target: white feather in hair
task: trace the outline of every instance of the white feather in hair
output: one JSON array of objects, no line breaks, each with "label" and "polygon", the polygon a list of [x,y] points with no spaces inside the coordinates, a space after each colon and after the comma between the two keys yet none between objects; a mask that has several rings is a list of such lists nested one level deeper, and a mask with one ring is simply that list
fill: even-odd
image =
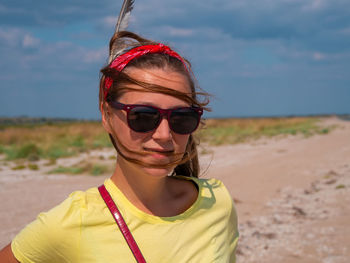
[{"label": "white feather in hair", "polygon": [[128,24],[131,12],[133,8],[134,0],[124,0],[119,16],[117,22],[115,29],[115,32],[117,32],[125,30],[128,26]]},{"label": "white feather in hair", "polygon": [[[133,8],[134,0],[124,0],[115,28],[115,33],[126,30],[128,26],[130,15]],[[110,53],[109,59],[108,63],[110,63],[113,59],[119,55],[126,49],[128,45],[124,41],[120,40],[116,40]]]}]

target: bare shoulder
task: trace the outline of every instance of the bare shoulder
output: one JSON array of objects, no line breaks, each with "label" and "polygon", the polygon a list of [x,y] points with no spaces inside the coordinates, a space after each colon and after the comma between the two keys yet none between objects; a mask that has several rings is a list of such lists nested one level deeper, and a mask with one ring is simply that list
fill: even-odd
[{"label": "bare shoulder", "polygon": [[0,262],[3,263],[19,263],[19,262],[14,256],[11,248],[11,244],[9,244],[1,250],[0,251]]}]

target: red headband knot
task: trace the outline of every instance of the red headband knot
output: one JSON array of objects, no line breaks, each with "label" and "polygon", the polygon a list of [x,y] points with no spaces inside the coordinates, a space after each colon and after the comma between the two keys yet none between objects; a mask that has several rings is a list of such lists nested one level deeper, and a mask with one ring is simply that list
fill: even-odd
[{"label": "red headband knot", "polygon": [[[183,59],[179,54],[172,50],[167,46],[163,44],[159,43],[160,44],[150,45],[145,45],[134,48],[123,54],[115,58],[112,62],[109,67],[114,69],[120,72],[123,70],[130,61],[146,54],[159,53],[163,53],[175,58],[176,58],[182,62],[186,69],[187,69],[186,63]],[[106,77],[105,81],[104,92],[104,97],[106,101],[106,99],[108,92],[113,83],[113,79],[110,77]]]}]

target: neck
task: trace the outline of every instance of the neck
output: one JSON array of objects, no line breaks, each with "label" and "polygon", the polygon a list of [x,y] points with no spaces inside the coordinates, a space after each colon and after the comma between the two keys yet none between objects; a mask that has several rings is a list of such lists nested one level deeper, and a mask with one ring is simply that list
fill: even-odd
[{"label": "neck", "polygon": [[131,164],[123,158],[119,158],[113,175],[112,175],[111,179],[118,187],[121,190],[128,200],[141,210],[152,214],[157,213],[154,211],[160,210],[169,196],[169,192],[167,189],[169,185],[169,180],[168,176],[153,176],[138,168],[137,165]]}]

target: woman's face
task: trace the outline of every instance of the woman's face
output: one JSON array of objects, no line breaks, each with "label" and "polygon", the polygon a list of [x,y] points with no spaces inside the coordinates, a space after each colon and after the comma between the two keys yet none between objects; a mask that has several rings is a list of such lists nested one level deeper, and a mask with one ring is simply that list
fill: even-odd
[{"label": "woman's face", "polygon": [[[185,152],[186,146],[190,135],[183,135],[175,133],[170,129],[167,119],[163,118],[158,126],[155,130],[144,133],[135,132],[128,127],[127,120],[127,113],[122,110],[109,109],[111,112],[108,126],[104,118],[104,126],[113,130],[108,132],[117,136],[119,141],[128,149],[135,152],[146,152],[146,155],[139,155],[123,151],[122,147],[117,147],[127,156],[151,164],[160,164],[164,165],[179,159],[183,155],[169,156],[168,153],[181,154]],[[186,77],[179,73],[173,71],[153,68],[154,69],[147,69],[129,68],[124,71],[133,78],[140,81],[161,86],[185,93],[189,93],[191,90]],[[149,105],[164,109],[168,109],[180,107],[187,107],[189,104],[179,99],[169,95],[158,93],[144,92],[145,89],[135,84],[128,84],[128,87],[137,89],[140,91],[128,91],[124,93],[119,97],[118,102],[125,104],[136,104]],[[126,163],[151,175],[156,176],[163,176],[167,175],[172,171],[174,167],[164,168],[151,168],[127,162]],[[118,156],[118,162],[126,160],[121,160],[122,156]]]}]

